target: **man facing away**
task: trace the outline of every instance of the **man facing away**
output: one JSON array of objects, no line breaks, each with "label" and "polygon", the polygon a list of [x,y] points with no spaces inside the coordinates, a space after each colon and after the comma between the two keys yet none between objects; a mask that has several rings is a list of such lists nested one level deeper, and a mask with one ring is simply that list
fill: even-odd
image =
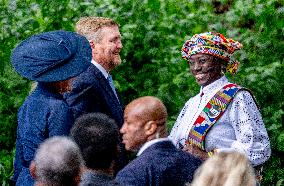
[{"label": "man facing away", "polygon": [[109,186],[114,185],[113,179],[113,175],[112,164],[117,155],[118,151],[119,137],[119,131],[117,126],[114,120],[110,118],[106,115],[101,113],[91,113],[80,116],[76,121],[74,125],[71,130],[71,136],[78,145],[82,153],[86,168],[81,178],[80,186]]},{"label": "man facing away", "polygon": [[[119,128],[121,128],[123,121],[123,110],[113,83],[110,73],[115,67],[121,64],[120,52],[122,48],[121,37],[118,24],[112,19],[101,17],[83,17],[76,23],[76,32],[84,36],[88,39],[92,49],[92,63],[87,70],[80,75],[72,84],[72,90],[64,95],[64,97],[67,103],[72,109],[75,119],[79,117],[80,115],[93,112],[98,112],[103,113],[114,119]],[[124,148],[122,144],[120,144],[120,150],[118,158],[116,162],[115,169],[116,172],[122,168],[126,164],[127,160]]]},{"label": "man facing away", "polygon": [[35,186],[75,186],[79,184],[81,167],[83,166],[84,162],[80,152],[80,150],[76,143],[67,137],[60,136],[57,136],[46,139],[40,146],[36,152],[35,157],[30,166],[31,175],[36,179]]},{"label": "man facing away", "polygon": [[178,150],[168,138],[166,138],[167,134],[166,127],[167,114],[166,107],[157,97],[147,96],[136,99],[126,106],[124,117],[124,123],[120,131],[123,135],[123,142],[127,150],[138,151],[137,155],[138,157],[131,162],[116,175],[116,180],[119,184],[124,185],[146,186],[149,185],[183,185],[187,182],[191,182],[195,171],[202,162],[188,153]]}]

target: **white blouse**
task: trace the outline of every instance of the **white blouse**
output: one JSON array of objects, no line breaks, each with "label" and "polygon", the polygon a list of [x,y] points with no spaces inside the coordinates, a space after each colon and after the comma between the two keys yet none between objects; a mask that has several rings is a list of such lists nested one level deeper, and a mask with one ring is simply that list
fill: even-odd
[{"label": "white blouse", "polygon": [[[210,151],[216,149],[219,151],[231,151],[235,150],[246,154],[253,166],[255,166],[263,163],[270,157],[271,151],[268,135],[259,111],[251,94],[245,90],[239,90],[220,119],[213,125],[207,134],[205,140],[205,147],[206,151]],[[187,140],[189,132],[194,122],[205,106],[212,97],[224,86],[230,82],[224,76],[214,82],[204,87],[202,87],[200,93],[187,101],[184,107],[180,113],[173,127],[169,137],[178,148],[182,148]]]}]

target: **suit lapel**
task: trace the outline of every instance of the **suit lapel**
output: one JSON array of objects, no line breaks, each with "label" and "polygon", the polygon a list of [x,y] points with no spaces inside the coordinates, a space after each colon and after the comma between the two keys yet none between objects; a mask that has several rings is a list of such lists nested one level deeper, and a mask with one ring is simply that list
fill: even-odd
[{"label": "suit lapel", "polygon": [[116,105],[120,105],[120,104],[111,87],[109,84],[108,80],[107,80],[99,69],[94,66],[96,65],[91,65],[93,66],[94,74],[100,83],[100,84],[105,92],[110,98],[111,96],[111,100],[113,100],[114,101]]}]

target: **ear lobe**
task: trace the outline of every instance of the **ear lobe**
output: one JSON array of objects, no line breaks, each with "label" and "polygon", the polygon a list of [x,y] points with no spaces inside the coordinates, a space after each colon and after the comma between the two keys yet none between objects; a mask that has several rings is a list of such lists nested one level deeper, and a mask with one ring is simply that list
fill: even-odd
[{"label": "ear lobe", "polygon": [[35,180],[37,176],[36,175],[36,166],[35,161],[32,161],[29,167],[29,170],[31,175]]},{"label": "ear lobe", "polygon": [[150,121],[146,123],[144,127],[145,131],[145,134],[149,136],[155,133],[157,129],[157,125],[155,121]]}]

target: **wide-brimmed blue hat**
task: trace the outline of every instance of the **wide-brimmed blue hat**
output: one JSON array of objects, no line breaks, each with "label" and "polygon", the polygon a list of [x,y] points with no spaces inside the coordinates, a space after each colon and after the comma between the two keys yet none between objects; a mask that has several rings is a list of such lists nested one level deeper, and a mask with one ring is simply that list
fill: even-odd
[{"label": "wide-brimmed blue hat", "polygon": [[82,72],[88,68],[91,63],[92,55],[90,44],[86,38],[76,33],[67,31],[52,31],[50,32],[42,33],[31,37],[21,42],[12,52],[11,61],[16,71],[23,76],[31,80],[42,82],[52,82],[65,80],[78,75]]}]

